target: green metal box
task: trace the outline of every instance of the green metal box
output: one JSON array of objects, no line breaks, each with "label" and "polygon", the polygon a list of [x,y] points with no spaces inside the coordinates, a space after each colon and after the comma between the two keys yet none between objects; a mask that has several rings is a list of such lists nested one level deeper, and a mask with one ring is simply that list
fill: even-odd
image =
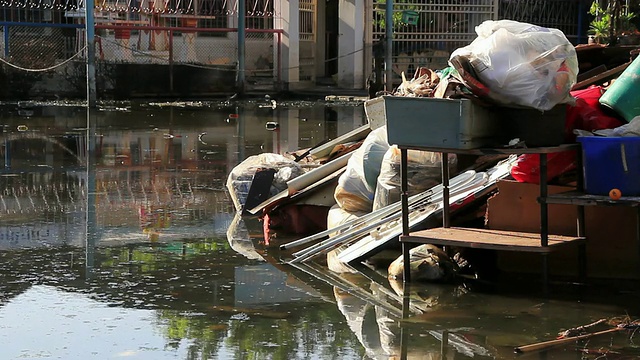
[{"label": "green metal box", "polygon": [[498,121],[491,111],[467,99],[422,98],[414,97],[383,96],[385,108],[385,114],[389,144],[393,144],[404,147],[426,147],[450,149],[471,149],[495,145],[500,131]]}]

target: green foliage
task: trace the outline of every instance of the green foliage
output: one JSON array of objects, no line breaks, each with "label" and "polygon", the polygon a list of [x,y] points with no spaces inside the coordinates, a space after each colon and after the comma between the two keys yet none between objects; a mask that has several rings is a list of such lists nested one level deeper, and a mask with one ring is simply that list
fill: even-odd
[{"label": "green foliage", "polygon": [[[403,22],[403,11],[415,11],[419,10],[419,7],[415,5],[409,5],[405,3],[399,4],[394,3],[393,10],[393,29],[397,30],[410,25]],[[375,26],[382,30],[386,28],[386,0],[375,0],[374,5],[375,9],[379,9],[375,14],[373,21]]]},{"label": "green foliage", "polygon": [[597,0],[594,0],[589,10],[589,14],[595,17],[590,24],[589,34],[594,36],[595,41],[598,43],[607,43],[611,42],[612,36],[616,37],[619,35],[627,34],[636,30],[633,20],[636,16],[636,14],[623,7],[617,9],[618,13],[617,15],[618,19],[612,26],[612,19],[615,18],[615,14],[616,8],[613,1],[609,1],[606,10],[602,8]]}]

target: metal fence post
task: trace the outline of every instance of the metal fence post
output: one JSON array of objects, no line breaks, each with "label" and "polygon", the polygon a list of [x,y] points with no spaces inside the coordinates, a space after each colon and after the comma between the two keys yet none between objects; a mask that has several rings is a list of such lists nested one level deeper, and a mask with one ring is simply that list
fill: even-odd
[{"label": "metal fence post", "polygon": [[237,31],[238,51],[238,62],[237,87],[237,92],[240,94],[244,93],[245,73],[245,39],[246,35],[245,28],[246,13],[245,9],[246,5],[244,0],[237,1],[238,7],[238,27]]},{"label": "metal fence post", "polygon": [[386,39],[385,64],[385,87],[386,91],[391,92],[393,91],[393,82],[392,78],[393,74],[392,67],[392,61],[393,25],[393,0],[386,0],[385,29]]}]

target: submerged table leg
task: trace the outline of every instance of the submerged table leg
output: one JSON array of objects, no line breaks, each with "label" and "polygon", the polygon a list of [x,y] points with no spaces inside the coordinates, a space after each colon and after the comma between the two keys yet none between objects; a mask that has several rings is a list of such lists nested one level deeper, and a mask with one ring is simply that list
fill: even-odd
[{"label": "submerged table leg", "polygon": [[441,348],[441,355],[442,359],[446,359],[447,358],[448,340],[449,331],[448,330],[444,330],[442,335]]},{"label": "submerged table leg", "polygon": [[[547,178],[547,155],[544,153],[540,153],[540,197],[539,201],[540,209],[540,234],[541,246],[545,247],[548,246],[548,205],[546,201],[548,195]],[[548,292],[548,282],[549,278],[548,269],[548,254],[542,254],[542,274],[543,290],[545,294]]]},{"label": "submerged table leg", "polygon": [[[403,320],[400,323],[400,348],[401,350],[400,359],[403,360],[407,359],[408,353],[408,329],[406,329],[406,324]],[[402,320],[407,319],[410,314],[410,283],[405,283],[403,287],[403,307]]]},{"label": "submerged table leg", "polygon": [[[636,207],[636,240],[638,243],[639,248],[639,252],[638,253],[640,258],[640,207]],[[639,266],[640,265],[640,261],[638,261]]]},{"label": "submerged table leg", "polygon": [[[587,274],[586,255],[586,242],[579,245],[578,252],[578,273],[580,282],[585,283]],[[585,207],[580,204],[577,208],[577,237],[585,237]],[[582,156],[581,151],[578,151],[576,155],[577,165],[577,177],[576,186],[578,191],[583,192],[584,190],[584,179],[582,170],[583,168]]]}]

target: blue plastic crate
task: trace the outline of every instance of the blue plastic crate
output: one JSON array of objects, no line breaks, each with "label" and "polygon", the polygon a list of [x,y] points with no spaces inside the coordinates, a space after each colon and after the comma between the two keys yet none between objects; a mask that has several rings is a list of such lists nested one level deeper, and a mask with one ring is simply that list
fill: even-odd
[{"label": "blue plastic crate", "polygon": [[585,186],[585,193],[599,195],[608,195],[611,189],[618,188],[624,196],[640,196],[640,137],[611,137],[585,136],[576,138],[582,145],[583,167]]}]

